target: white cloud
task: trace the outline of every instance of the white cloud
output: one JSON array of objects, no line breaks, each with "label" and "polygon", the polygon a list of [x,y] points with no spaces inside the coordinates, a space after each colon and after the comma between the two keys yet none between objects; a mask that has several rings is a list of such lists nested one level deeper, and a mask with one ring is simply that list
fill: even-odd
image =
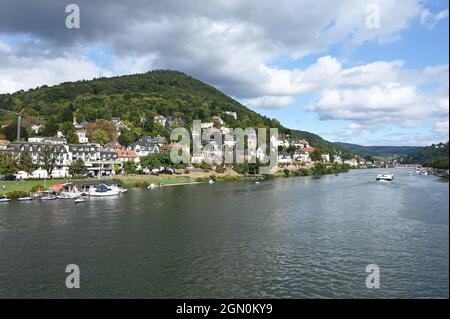
[{"label": "white cloud", "polygon": [[441,11],[435,14],[431,13],[429,9],[426,8],[421,11],[420,16],[420,23],[428,29],[431,30],[438,24],[441,20],[448,19],[449,15],[449,10],[447,9]]},{"label": "white cloud", "polygon": [[253,108],[265,108],[270,109],[282,107],[286,106],[291,105],[294,103],[294,98],[290,96],[265,96],[261,97],[247,100],[246,103],[249,106]]}]

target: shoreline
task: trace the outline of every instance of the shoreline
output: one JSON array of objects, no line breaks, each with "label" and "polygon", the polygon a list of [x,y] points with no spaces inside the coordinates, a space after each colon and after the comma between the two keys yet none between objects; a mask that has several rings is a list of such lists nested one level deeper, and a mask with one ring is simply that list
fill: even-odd
[{"label": "shoreline", "polygon": [[[191,185],[207,183],[211,180],[215,182],[251,182],[269,180],[279,178],[284,178],[304,176],[317,176],[343,173],[348,172],[351,168],[340,165],[327,165],[321,164],[311,168],[281,168],[278,172],[268,175],[247,175],[241,174],[231,171],[225,173],[209,172],[200,172],[187,174],[173,175],[123,175],[110,177],[106,177],[98,180],[111,180],[117,182],[121,187],[128,188],[145,188],[153,184],[163,187]],[[73,179],[67,178],[61,178],[59,179],[43,179],[0,182],[0,196],[6,196],[7,198],[16,199],[20,197],[28,196],[33,190],[33,188],[40,187],[48,188],[55,184],[79,181],[94,181],[97,179],[83,179],[77,178]]]}]

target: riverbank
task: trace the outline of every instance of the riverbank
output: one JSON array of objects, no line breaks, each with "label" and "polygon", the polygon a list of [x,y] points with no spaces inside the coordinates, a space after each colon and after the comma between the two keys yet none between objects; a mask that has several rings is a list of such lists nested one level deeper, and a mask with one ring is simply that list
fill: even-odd
[{"label": "riverbank", "polygon": [[[154,184],[160,186],[179,186],[203,183],[208,183],[211,179],[215,182],[239,182],[258,181],[279,178],[284,178],[300,176],[306,176],[334,174],[347,172],[351,169],[345,165],[319,163],[315,167],[309,168],[299,168],[295,167],[287,168],[282,168],[276,173],[269,175],[247,175],[239,174],[231,170],[223,173],[218,173],[213,171],[207,172],[192,172],[188,174],[172,175],[125,175],[103,178],[104,179],[111,179],[117,182],[121,187],[128,188],[132,188],[137,187],[144,188]],[[45,180],[32,180],[10,181],[0,182],[0,196],[5,196],[9,198],[16,198],[26,196],[31,192],[38,188],[47,189],[53,185],[77,181],[93,181],[93,179],[49,179]]]}]

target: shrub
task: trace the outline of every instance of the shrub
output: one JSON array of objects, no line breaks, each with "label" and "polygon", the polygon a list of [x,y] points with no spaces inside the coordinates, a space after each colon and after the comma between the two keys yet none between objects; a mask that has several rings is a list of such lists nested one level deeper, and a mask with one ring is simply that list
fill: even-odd
[{"label": "shrub", "polygon": [[12,199],[19,199],[17,198],[29,196],[29,192],[19,191],[15,190],[17,191],[12,191],[7,193],[6,196],[7,198]]},{"label": "shrub", "polygon": [[37,184],[39,185],[36,185],[31,188],[31,192],[36,192],[45,190],[45,189],[43,185]]}]

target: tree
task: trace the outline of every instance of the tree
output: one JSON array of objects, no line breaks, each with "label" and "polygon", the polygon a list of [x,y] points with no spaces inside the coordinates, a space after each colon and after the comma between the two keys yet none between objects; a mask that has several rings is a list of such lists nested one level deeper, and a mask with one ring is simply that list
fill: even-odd
[{"label": "tree", "polygon": [[30,153],[31,152],[26,151],[22,153],[21,152],[20,158],[18,164],[18,169],[26,172],[29,174],[30,174],[35,170],[37,169],[37,165],[33,163],[32,157]]},{"label": "tree", "polygon": [[92,135],[92,140],[94,143],[98,143],[102,145],[103,145],[109,142],[110,139],[105,131],[100,129],[95,130]]},{"label": "tree", "polygon": [[321,161],[322,152],[318,149],[315,149],[310,155],[311,160],[314,161]]},{"label": "tree", "polygon": [[155,168],[166,167],[164,168],[171,167],[173,163],[171,161],[169,152],[163,152],[161,153],[155,153],[149,154],[146,156],[142,157],[140,161],[142,166],[150,169]]},{"label": "tree", "polygon": [[50,146],[46,146],[43,152],[42,160],[43,164],[43,168],[47,171],[48,176],[52,176],[51,175],[53,171],[56,166],[57,158],[58,156],[55,148]]},{"label": "tree", "polygon": [[72,162],[69,166],[69,174],[74,177],[78,177],[86,175],[88,172],[88,170],[84,164],[83,160],[79,159],[76,159],[78,160]]},{"label": "tree", "polygon": [[13,153],[9,152],[0,152],[0,174],[8,176],[11,175],[15,174],[18,170],[16,159],[16,158]]},{"label": "tree", "polygon": [[124,172],[129,173],[127,174],[132,174],[136,172],[137,168],[136,163],[134,161],[130,160],[123,162],[123,168]]},{"label": "tree", "polygon": [[121,145],[126,146],[130,145],[131,144],[136,140],[136,137],[134,133],[130,130],[123,129],[122,131],[121,129],[121,134],[118,138],[118,141]]},{"label": "tree", "polygon": [[115,139],[116,137],[116,129],[114,125],[109,121],[103,119],[99,119],[94,123],[90,123],[86,125],[86,126],[87,133],[89,140],[94,141],[94,135],[97,130],[101,130],[107,137],[107,141],[104,143],[106,143]]},{"label": "tree", "polygon": [[77,136],[76,131],[76,130],[74,126],[71,122],[64,122],[59,125],[59,129],[65,137],[67,141],[67,143],[72,144],[79,144],[78,134]]}]

